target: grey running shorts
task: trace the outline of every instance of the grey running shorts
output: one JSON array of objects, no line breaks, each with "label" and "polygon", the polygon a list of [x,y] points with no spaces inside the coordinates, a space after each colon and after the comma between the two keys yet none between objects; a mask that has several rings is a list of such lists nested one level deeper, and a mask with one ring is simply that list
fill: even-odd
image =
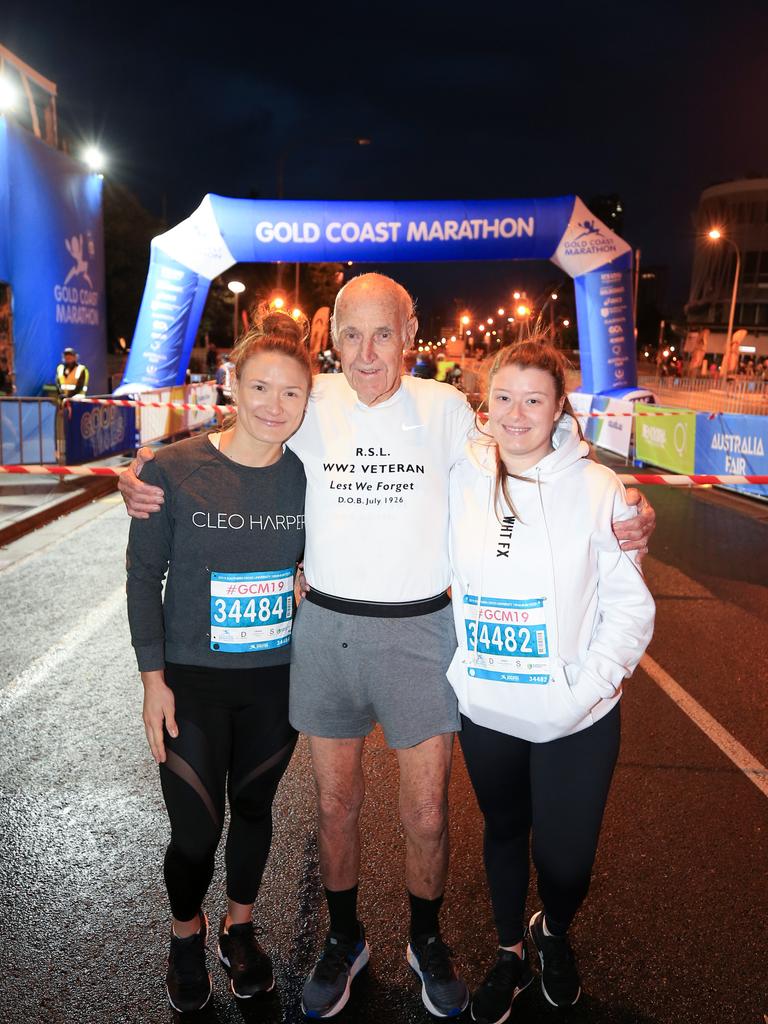
[{"label": "grey running shorts", "polygon": [[377,721],[382,727],[389,748],[407,748],[437,735],[456,731],[461,728],[456,697],[445,675],[457,646],[451,605],[420,617],[386,618],[352,615],[333,611],[304,600],[299,606],[293,628],[289,715],[292,726],[305,734],[329,738],[350,738],[367,736]]}]

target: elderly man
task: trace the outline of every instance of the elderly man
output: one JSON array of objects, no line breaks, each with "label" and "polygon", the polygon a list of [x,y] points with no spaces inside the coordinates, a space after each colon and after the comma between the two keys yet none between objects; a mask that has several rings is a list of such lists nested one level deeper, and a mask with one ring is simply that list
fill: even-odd
[{"label": "elderly man", "polygon": [[[459,724],[457,706],[445,675],[456,644],[447,590],[450,580],[447,540],[449,470],[460,459],[475,417],[463,396],[449,385],[402,376],[404,351],[412,345],[418,328],[411,298],[398,283],[379,274],[365,274],[349,282],[337,295],[332,328],[344,375],[317,378],[305,421],[289,443],[304,463],[307,476],[305,576],[311,588],[295,619],[291,681],[291,722],[308,735],[318,798],[320,867],[331,923],[320,958],[304,984],[302,1007],[307,1017],[331,1018],[347,1003],[352,980],[368,961],[369,949],[356,909],[360,854],[358,823],[364,794],[362,756],[365,738],[379,722],[387,744],[397,752],[400,774],[399,806],[406,839],[406,882],[410,904],[410,938],[405,956],[421,982],[423,1004],[436,1016],[454,1016],[466,1007],[469,997],[440,934],[438,917],[448,871],[447,796],[454,733]],[[120,484],[132,514],[152,512],[156,497],[129,473]],[[654,525],[651,509],[624,529],[622,539],[641,548]]]}]

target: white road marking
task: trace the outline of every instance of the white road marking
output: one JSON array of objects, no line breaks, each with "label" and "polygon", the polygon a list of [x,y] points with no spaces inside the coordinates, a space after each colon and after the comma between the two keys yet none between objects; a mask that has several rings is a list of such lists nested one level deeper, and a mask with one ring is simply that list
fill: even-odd
[{"label": "white road marking", "polygon": [[647,654],[641,658],[640,666],[672,700],[745,775],[768,798],[768,770],[732,735],[660,666]]},{"label": "white road marking", "polygon": [[50,649],[8,684],[0,693],[0,718],[4,715],[22,698],[43,680],[54,678],[61,668],[63,663],[81,654],[85,644],[97,633],[104,628],[112,617],[124,606],[126,600],[124,584],[117,588],[81,622],[66,634],[61,642],[53,644]]}]

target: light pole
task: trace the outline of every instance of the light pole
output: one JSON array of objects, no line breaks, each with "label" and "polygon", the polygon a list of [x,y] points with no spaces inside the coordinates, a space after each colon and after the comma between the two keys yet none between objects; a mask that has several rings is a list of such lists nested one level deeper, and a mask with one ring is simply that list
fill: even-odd
[{"label": "light pole", "polygon": [[713,228],[708,233],[708,238],[713,241],[724,241],[732,246],[736,254],[736,261],[734,278],[724,356],[720,371],[721,376],[727,376],[732,355],[731,351],[732,345],[733,327],[740,272],[740,250],[735,241],[722,233],[718,228]]},{"label": "light pole", "polygon": [[227,283],[228,289],[233,293],[235,298],[234,303],[233,328],[233,345],[237,342],[239,324],[238,320],[239,304],[239,295],[245,291],[245,286],[242,282],[233,280]]}]

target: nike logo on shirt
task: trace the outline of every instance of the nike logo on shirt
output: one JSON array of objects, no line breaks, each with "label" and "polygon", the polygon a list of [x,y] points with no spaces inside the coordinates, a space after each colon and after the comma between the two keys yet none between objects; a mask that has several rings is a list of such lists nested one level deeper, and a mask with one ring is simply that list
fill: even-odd
[{"label": "nike logo on shirt", "polygon": [[406,431],[416,429],[423,427],[423,424],[408,425],[402,424],[402,430]]}]

